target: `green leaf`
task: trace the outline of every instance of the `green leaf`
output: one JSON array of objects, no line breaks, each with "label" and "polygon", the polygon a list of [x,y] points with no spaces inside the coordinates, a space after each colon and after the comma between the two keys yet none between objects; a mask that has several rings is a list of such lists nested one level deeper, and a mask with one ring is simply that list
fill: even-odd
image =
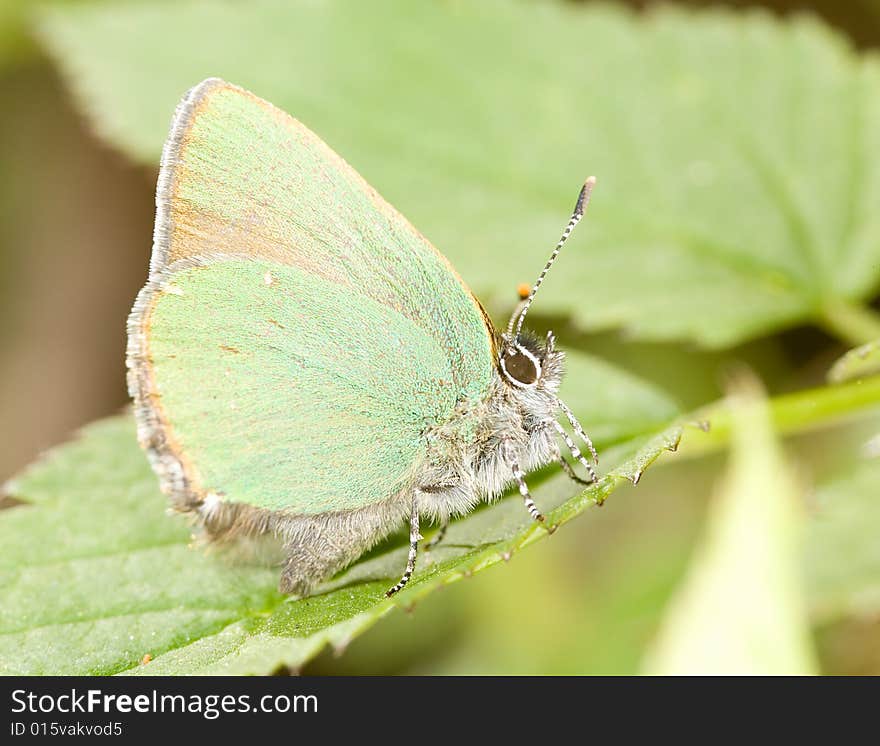
[{"label": "green leaf", "polygon": [[588,218],[570,243],[535,306],[538,313],[571,315],[583,329],[619,328],[644,339],[684,339],[718,347],[811,321],[857,343],[880,335],[880,321],[863,303],[878,292],[880,264],[880,63],[853,51],[842,39],[812,19],[781,22],[763,13],[659,11],[637,16],[617,7],[490,1],[475,3],[342,2],[296,3],[261,0],[245,4],[190,2],[57,8],[43,14],[42,37],[99,132],[130,155],[155,166],[174,105],[186,89],[206,76],[219,75],[250,89],[300,118],[333,146],[446,253],[485,303],[508,302],[517,283],[533,279],[558,235],[581,182],[590,172],[600,177]]},{"label": "green leaf", "polygon": [[730,398],[732,421],[731,463],[711,509],[703,542],[692,562],[688,577],[672,602],[655,645],[648,658],[647,669],[654,674],[769,674],[802,675],[816,671],[802,598],[799,556],[801,520],[798,489],[774,436],[769,408],[752,380],[740,382],[738,393]]},{"label": "green leaf", "polygon": [[880,340],[876,340],[850,350],[834,363],[829,372],[828,378],[831,383],[839,383],[880,373]]},{"label": "green leaf", "polygon": [[814,619],[818,622],[834,621],[844,617],[875,618],[880,610],[880,492],[880,458],[862,462],[819,487],[813,501],[813,514],[807,528],[804,554],[809,600]]},{"label": "green leaf", "polygon": [[28,38],[25,32],[25,12],[28,6],[25,0],[8,0],[0,6],[0,69],[4,68],[11,63],[26,57],[32,47],[32,43]]},{"label": "green leaf", "polygon": [[[770,412],[775,432],[780,435],[791,435],[825,427],[832,423],[859,417],[873,417],[880,413],[880,376],[862,380],[856,380],[833,386],[825,386],[802,390],[776,397],[770,403]],[[711,429],[706,435],[696,439],[689,439],[682,451],[689,456],[703,455],[717,450],[728,443],[733,425],[733,416],[728,406],[722,401],[701,408],[694,415],[697,420],[711,422]]]},{"label": "green leaf", "polygon": [[639,435],[659,430],[681,414],[680,407],[661,389],[598,358],[576,350],[568,350],[565,359],[565,374],[559,395],[588,427],[590,437],[598,444],[605,445],[627,440]]},{"label": "green leaf", "polygon": [[[522,547],[548,535],[545,529],[532,524],[518,497],[478,511],[451,526],[446,541],[429,554],[422,553],[416,574],[406,590],[391,600],[382,595],[404,565],[406,548],[388,543],[323,587],[321,595],[295,601],[277,594],[278,569],[226,554],[189,547],[189,530],[182,518],[165,516],[167,503],[135,439],[133,422],[126,416],[95,423],[74,441],[54,451],[7,486],[7,492],[26,503],[0,512],[0,674],[219,673],[268,673],[282,665],[298,668],[326,645],[341,647],[397,606],[407,606],[439,586],[491,566]],[[618,441],[675,414],[675,407],[658,392],[591,359],[572,354],[570,371],[589,376],[589,399],[570,377],[567,383],[580,415],[604,425],[601,442]],[[612,492],[624,479],[633,479],[663,451],[676,445],[682,427],[674,425],[652,438],[617,448],[629,457],[595,486],[571,498],[572,482],[549,470],[532,478],[536,500],[554,524],[562,524]],[[603,449],[604,464],[615,464],[615,450]],[[138,665],[148,653],[153,662]]]},{"label": "green leaf", "polygon": [[81,0],[14,0],[4,0],[0,5],[0,70],[29,61],[39,51],[30,32],[32,17],[39,6],[64,3],[72,4]]}]

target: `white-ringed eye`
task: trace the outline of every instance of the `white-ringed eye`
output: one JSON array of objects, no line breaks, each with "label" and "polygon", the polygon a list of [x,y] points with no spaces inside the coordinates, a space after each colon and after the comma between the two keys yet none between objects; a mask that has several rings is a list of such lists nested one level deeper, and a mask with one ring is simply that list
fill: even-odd
[{"label": "white-ringed eye", "polygon": [[541,376],[541,364],[537,357],[520,345],[516,344],[503,352],[500,359],[500,366],[506,378],[513,384],[522,388],[529,388],[537,384]]}]

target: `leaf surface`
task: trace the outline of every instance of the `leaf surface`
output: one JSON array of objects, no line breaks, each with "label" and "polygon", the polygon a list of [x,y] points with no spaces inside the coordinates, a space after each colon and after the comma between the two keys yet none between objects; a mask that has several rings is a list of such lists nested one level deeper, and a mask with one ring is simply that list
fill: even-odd
[{"label": "leaf surface", "polygon": [[764,13],[658,11],[639,16],[617,8],[550,3],[410,3],[388,0],[366,3],[207,3],[192,0],[173,4],[113,4],[51,9],[42,15],[41,35],[100,133],[136,159],[155,166],[174,106],[185,90],[207,76],[219,76],[248,88],[304,121],[351,163],[446,254],[485,303],[507,302],[518,283],[532,281],[557,238],[582,180],[591,172],[600,178],[589,214],[546,283],[535,311],[570,316],[585,330],[617,327],[644,339],[684,339],[719,348],[802,323],[817,323],[848,339],[868,340],[880,324],[864,304],[880,287],[880,65],[813,20],[776,21]]}]

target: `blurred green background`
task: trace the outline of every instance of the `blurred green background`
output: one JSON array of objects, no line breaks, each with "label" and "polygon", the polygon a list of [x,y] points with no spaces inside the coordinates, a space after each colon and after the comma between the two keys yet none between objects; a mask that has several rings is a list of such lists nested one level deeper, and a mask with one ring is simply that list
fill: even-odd
[{"label": "blurred green background", "polygon": [[[127,400],[124,384],[125,317],[145,277],[150,252],[156,166],[144,166],[118,148],[128,135],[115,132],[112,114],[101,138],[74,98],[76,63],[62,64],[58,34],[49,57],[36,3],[2,0],[0,15],[0,87],[4,103],[0,129],[0,406],[4,435],[0,456],[0,480],[13,475],[46,448],[65,440],[78,426],[121,409]],[[307,667],[306,673],[634,673],[642,669],[645,652],[654,644],[665,612],[691,561],[725,457],[717,454],[701,458],[667,459],[637,486],[620,489],[597,516],[579,520],[508,565],[455,584],[421,602],[412,613],[393,613],[340,654],[327,651]],[[634,341],[612,330],[592,332],[582,345],[669,390],[686,410],[719,398],[729,366],[744,362],[757,372],[772,395],[821,384],[828,366],[851,345],[826,330],[797,324],[708,349],[688,341]],[[875,550],[858,560],[863,579],[860,604],[828,604],[829,594],[807,594],[813,637],[822,673],[880,674],[880,558]],[[808,505],[821,504],[854,469],[866,441],[880,429],[876,412],[784,441],[798,480],[808,485]],[[761,7],[782,18],[807,12],[867,53],[880,46],[880,2],[737,2],[722,4],[737,9]],[[807,573],[834,587],[836,580],[823,563],[804,557]],[[377,137],[374,159],[395,158],[393,125],[385,136],[386,153]],[[563,181],[553,162],[541,161],[543,183]],[[865,520],[856,509],[829,517],[855,527]],[[151,101],[148,107],[169,119],[175,99]],[[835,553],[834,541],[819,534],[806,544]],[[539,244],[524,281],[540,268],[546,246]],[[500,317],[507,298],[489,296],[490,309]],[[127,91],[129,102],[152,95],[147,87]],[[547,217],[546,247],[555,239],[555,218]],[[880,489],[863,505],[876,516]],[[591,296],[586,290],[580,302],[589,316]],[[696,2],[674,5],[702,8],[720,3]],[[612,80],[616,70],[600,67],[597,73]],[[636,102],[627,102],[636,116],[647,116]],[[466,182],[466,168],[448,176]],[[423,183],[448,177],[427,172]],[[339,51],[329,46],[322,50],[329,60]],[[293,77],[293,70],[279,70],[278,78]],[[873,477],[860,492],[871,493]],[[631,3],[640,11],[653,3]]]}]

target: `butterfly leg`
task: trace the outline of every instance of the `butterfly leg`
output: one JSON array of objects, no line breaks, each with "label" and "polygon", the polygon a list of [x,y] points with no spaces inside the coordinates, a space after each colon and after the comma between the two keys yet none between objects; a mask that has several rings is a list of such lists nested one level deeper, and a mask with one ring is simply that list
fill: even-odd
[{"label": "butterfly leg", "polygon": [[545,517],[539,511],[530,493],[525,480],[525,475],[513,454],[511,445],[506,442],[503,451],[505,460],[512,471],[513,476],[516,481],[525,506],[531,517],[538,522],[545,522]]},{"label": "butterfly leg", "polygon": [[571,437],[559,423],[554,420],[553,424],[557,431],[565,442],[573,457],[581,463],[587,471],[591,478],[591,482],[597,481],[597,475],[594,468],[583,456],[581,452]]},{"label": "butterfly leg", "polygon": [[558,463],[569,478],[575,482],[584,485],[593,484],[590,480],[583,479],[577,474],[572,466],[562,454],[558,447],[554,447],[554,460]]},{"label": "butterfly leg", "polygon": [[[594,464],[598,465],[598,456],[591,440],[585,432],[577,419],[573,413],[561,399],[557,398],[557,403],[565,415],[574,431],[586,445],[591,454]],[[596,479],[595,474],[592,474],[594,482]]]},{"label": "butterfly leg", "polygon": [[435,547],[444,539],[448,528],[449,522],[447,518],[442,524],[437,532],[425,546],[424,550],[426,553],[431,551]]},{"label": "butterfly leg", "polygon": [[410,523],[410,546],[406,568],[400,580],[384,594],[387,598],[398,592],[406,586],[414,572],[417,554],[418,543],[422,538],[419,531],[419,516],[415,493],[414,493]]}]

